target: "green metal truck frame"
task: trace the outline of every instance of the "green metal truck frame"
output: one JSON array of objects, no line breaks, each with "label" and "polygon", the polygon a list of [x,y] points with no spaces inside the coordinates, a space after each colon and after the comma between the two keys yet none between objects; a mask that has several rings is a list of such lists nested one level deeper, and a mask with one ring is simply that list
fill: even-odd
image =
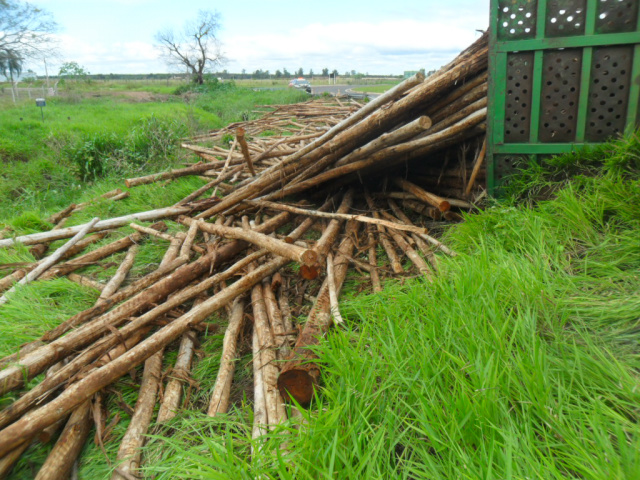
[{"label": "green metal truck frame", "polygon": [[574,151],[588,144],[596,144],[637,126],[640,97],[640,29],[639,0],[491,0],[489,60],[489,95],[487,131],[488,191],[495,196],[504,180],[524,157],[538,157]]}]

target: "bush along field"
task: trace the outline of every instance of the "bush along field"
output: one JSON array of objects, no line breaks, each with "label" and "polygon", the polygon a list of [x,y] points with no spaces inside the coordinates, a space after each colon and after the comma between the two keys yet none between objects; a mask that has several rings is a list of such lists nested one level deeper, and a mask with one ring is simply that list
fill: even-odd
[{"label": "bush along field", "polygon": [[[142,459],[145,478],[244,479],[322,479],[327,478],[398,479],[634,479],[640,477],[640,392],[638,339],[640,320],[640,139],[631,136],[598,148],[529,165],[511,180],[506,197],[448,229],[444,240],[459,256],[441,259],[439,274],[432,284],[418,277],[387,285],[381,294],[357,294],[362,280],[354,272],[347,282],[340,309],[346,324],[334,329],[316,349],[323,369],[323,384],[310,408],[253,444],[251,437],[253,411],[249,394],[238,388],[229,414],[210,419],[205,412],[218,369],[225,324],[215,316],[210,318],[185,395],[185,410],[166,424],[152,426]],[[2,135],[3,160],[1,221],[16,234],[41,230],[47,216],[72,202],[79,203],[122,185],[122,179],[128,172],[151,173],[184,161],[173,142],[154,142],[154,131],[178,138],[253,115],[254,105],[300,101],[300,91],[257,92],[213,84],[197,92],[158,105],[137,104],[137,111],[117,99],[89,101],[96,124],[90,127],[63,122],[20,130],[27,124],[1,122]],[[97,292],[62,279],[25,285],[0,311],[0,355],[4,356],[96,301]],[[101,436],[84,446],[77,478],[109,479],[137,395],[141,369],[101,397],[108,413]],[[73,223],[82,223],[95,216],[106,218],[174,203],[205,182],[197,178],[183,178],[167,184],[150,185],[119,202],[98,202],[73,216]],[[32,478],[52,446],[32,445],[16,466],[10,478]],[[131,275],[147,274],[167,247],[157,238],[142,244]],[[244,336],[233,384],[251,386],[250,339]],[[0,250],[0,263],[34,261],[27,249]],[[112,277],[122,256],[105,268],[90,265],[81,273],[99,279]],[[86,158],[99,160],[99,170],[80,166]],[[172,366],[176,356],[165,356],[164,372]],[[10,393],[0,400],[3,407],[14,397]],[[70,112],[80,104],[62,105]]]},{"label": "bush along field", "polygon": [[[640,392],[638,339],[640,316],[640,142],[636,136],[588,152],[552,159],[540,166],[532,165],[512,180],[508,198],[450,228],[445,240],[460,256],[441,260],[441,273],[433,284],[417,278],[401,284],[387,284],[382,294],[355,296],[341,303],[347,326],[336,329],[316,349],[324,368],[324,385],[311,408],[300,418],[271,433],[265,443],[251,444],[251,410],[246,399],[224,419],[212,419],[204,415],[200,396],[192,397],[192,406],[166,426],[156,427],[145,450],[145,471],[149,478],[264,478],[317,479],[321,478],[490,479],[635,479],[640,475]],[[220,339],[214,335],[201,347],[209,355],[197,366],[194,379],[203,390],[211,389],[217,370]],[[247,360],[239,359],[240,376],[248,374]]]}]

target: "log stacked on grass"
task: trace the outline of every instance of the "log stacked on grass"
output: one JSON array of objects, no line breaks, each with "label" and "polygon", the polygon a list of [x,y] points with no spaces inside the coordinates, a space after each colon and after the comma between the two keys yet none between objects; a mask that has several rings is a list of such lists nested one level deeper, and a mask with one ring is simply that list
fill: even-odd
[{"label": "log stacked on grass", "polygon": [[[357,284],[378,292],[386,278],[395,275],[435,276],[437,252],[456,255],[429,232],[444,216],[454,220],[473,207],[486,179],[483,139],[486,114],[487,44],[485,35],[449,64],[426,79],[420,73],[363,106],[348,101],[312,100],[303,104],[268,106],[259,119],[229,125],[223,129],[184,141],[183,146],[206,162],[125,181],[129,187],[199,175],[207,180],[174,206],[78,226],[0,240],[0,247],[11,247],[16,242],[47,247],[55,240],[72,237],[82,231],[98,231],[69,250],[62,264],[57,258],[35,282],[76,274],[86,283],[95,282],[95,275],[84,267],[112,265],[111,255],[127,250],[117,271],[91,307],[76,313],[15,353],[0,360],[0,394],[25,387],[28,381],[56,364],[61,367],[34,384],[0,413],[0,456],[9,467],[34,437],[53,425],[67,425],[38,478],[48,478],[69,468],[86,440],[90,424],[87,411],[93,395],[108,396],[115,382],[133,369],[145,365],[135,413],[119,453],[114,478],[134,478],[140,465],[143,435],[149,428],[162,377],[160,368],[163,352],[177,351],[156,423],[167,421],[178,412],[188,369],[197,356],[196,332],[202,332],[201,324],[214,312],[229,318],[222,349],[220,367],[210,398],[208,415],[224,414],[243,393],[233,382],[235,360],[250,350],[253,356],[254,439],[259,437],[287,419],[283,401],[293,398],[304,407],[310,404],[322,373],[313,350],[333,324],[340,322],[339,296],[348,274],[362,278]],[[145,276],[131,278],[139,245],[149,235],[166,250]],[[78,257],[83,247],[132,222],[137,231]],[[0,281],[0,292],[39,268],[40,263],[14,265]],[[73,205],[54,216],[55,224],[67,217],[71,223],[79,205]],[[143,224],[163,218],[178,220],[169,234],[162,224]],[[303,325],[296,325],[295,317],[307,317]],[[108,192],[113,201],[124,193]]]}]

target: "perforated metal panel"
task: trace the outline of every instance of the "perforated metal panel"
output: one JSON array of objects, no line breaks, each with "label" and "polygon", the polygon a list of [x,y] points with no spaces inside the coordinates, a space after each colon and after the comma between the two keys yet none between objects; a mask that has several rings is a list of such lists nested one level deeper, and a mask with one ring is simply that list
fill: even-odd
[{"label": "perforated metal panel", "polygon": [[633,46],[622,46],[620,47],[610,47],[594,48],[591,72],[591,79],[588,108],[586,132],[586,140],[591,142],[604,141],[609,137],[623,132],[625,127],[627,106],[629,97],[633,52]]},{"label": "perforated metal panel", "polygon": [[587,143],[601,142],[637,126],[640,108],[640,37],[639,0],[492,0],[491,9],[489,72],[488,157],[488,184],[491,192],[528,156],[541,157],[575,150]]},{"label": "perforated metal panel", "polygon": [[533,52],[527,52],[525,53],[513,53],[508,56],[508,70],[506,86],[506,108],[504,128],[505,139],[510,142],[527,141],[530,133],[531,100],[532,92],[533,64]]},{"label": "perforated metal panel", "polygon": [[582,61],[581,51],[577,49],[548,51],[544,53],[543,60],[542,89],[542,98],[539,133],[539,140],[543,142],[570,142],[575,140],[579,95],[579,90]]},{"label": "perforated metal panel", "polygon": [[537,1],[533,0],[514,1],[512,0],[499,0],[499,27],[498,34],[501,39],[513,39],[534,38],[536,25],[536,11]]},{"label": "perforated metal panel", "polygon": [[585,28],[585,24],[586,0],[550,0],[547,9],[545,36],[550,37],[567,36],[584,34]]},{"label": "perforated metal panel", "polygon": [[632,32],[636,30],[636,20],[638,12],[638,0],[599,0],[596,18],[596,33]]}]

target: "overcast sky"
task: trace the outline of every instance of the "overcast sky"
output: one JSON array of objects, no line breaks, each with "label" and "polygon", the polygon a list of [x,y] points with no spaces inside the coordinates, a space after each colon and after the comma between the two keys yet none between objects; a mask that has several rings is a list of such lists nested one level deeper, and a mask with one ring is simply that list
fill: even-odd
[{"label": "overcast sky", "polygon": [[[63,61],[75,61],[93,73],[159,73],[169,71],[154,47],[154,34],[165,27],[181,28],[185,22],[195,17],[199,9],[217,10],[221,16],[222,29],[218,34],[229,62],[223,67],[231,72],[286,69],[292,72],[301,67],[307,72],[311,69],[318,72],[325,68],[374,74],[401,74],[404,70],[433,69],[444,64],[478,37],[477,29],[487,29],[490,0],[321,0],[316,2],[296,0],[245,0],[218,2],[198,0],[31,0],[32,3],[49,11],[59,25]],[[30,65],[39,73],[44,70],[40,65]]]}]

